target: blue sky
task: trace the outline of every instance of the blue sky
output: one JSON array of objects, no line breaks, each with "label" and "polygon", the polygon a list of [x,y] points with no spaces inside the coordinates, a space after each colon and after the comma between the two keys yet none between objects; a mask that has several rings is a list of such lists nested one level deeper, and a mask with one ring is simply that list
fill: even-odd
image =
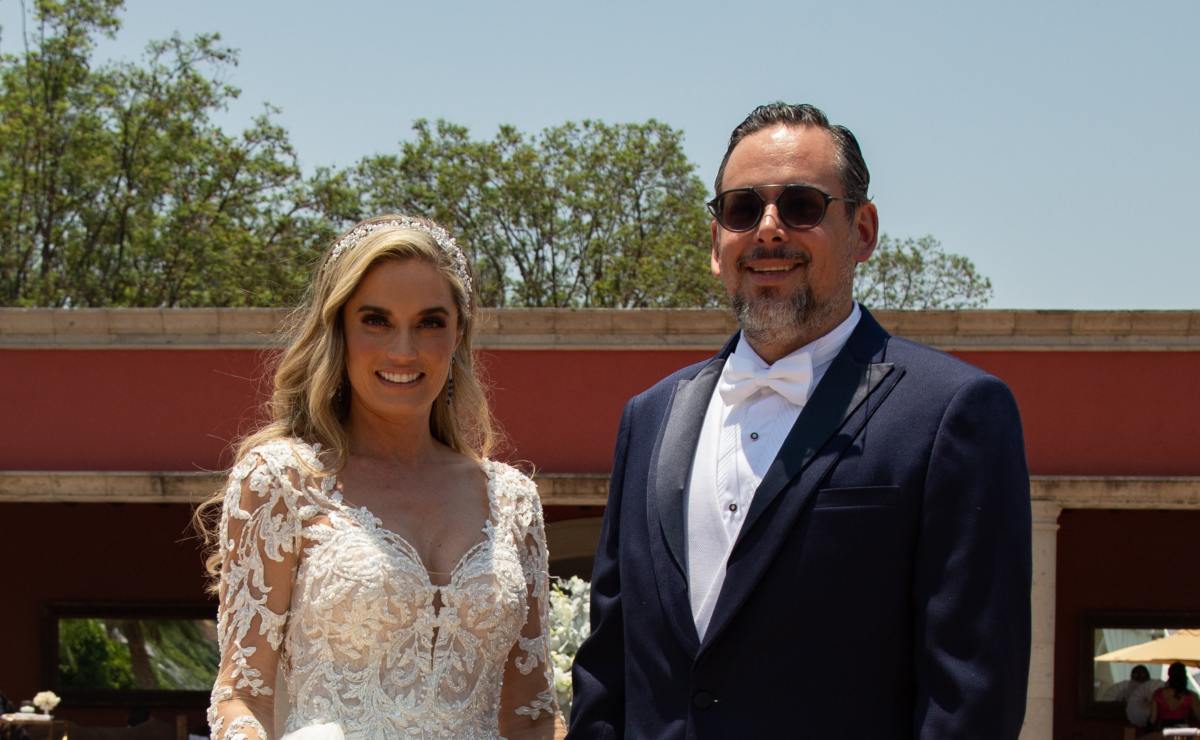
[{"label": "blue sky", "polygon": [[[896,237],[935,235],[949,251],[965,254],[993,281],[995,308],[1200,309],[1200,238],[1191,223],[1200,191],[1200,1],[1152,0],[1145,2],[855,2],[584,2],[576,0],[494,3],[233,0],[127,0],[122,33],[100,49],[105,56],[134,57],[150,39],[215,30],[242,55],[229,80],[243,91],[221,122],[230,129],[240,129],[267,101],[277,106],[306,167],[350,164],[363,155],[394,150],[416,118],[448,118],[485,139],[506,122],[528,131],[586,117],[626,123],[656,118],[684,131],[687,153],[710,184],[730,131],[758,102],[812,102],[855,132],[863,146],[884,231]],[[0,0],[0,52],[20,51],[18,0]]]}]

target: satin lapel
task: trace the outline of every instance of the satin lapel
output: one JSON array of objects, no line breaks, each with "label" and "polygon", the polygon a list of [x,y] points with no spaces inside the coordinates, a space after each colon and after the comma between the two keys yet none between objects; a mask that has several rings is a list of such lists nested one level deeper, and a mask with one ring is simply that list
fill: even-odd
[{"label": "satin lapel", "polygon": [[651,564],[665,611],[682,643],[691,655],[700,645],[688,597],[686,531],[686,492],[695,451],[709,402],[726,358],[736,342],[736,335],[717,357],[691,379],[678,382],[663,426],[663,430],[651,458],[647,483],[647,509]]},{"label": "satin lapel", "polygon": [[739,536],[740,541],[789,483],[811,462],[818,452],[850,416],[868,395],[892,370],[891,364],[859,364],[847,353],[843,353],[834,360],[817,391],[804,408],[756,491]]},{"label": "satin lapel", "polygon": [[[864,316],[850,340],[833,362],[803,410],[757,490],[728,562],[726,578],[704,641],[706,646],[718,635],[757,583],[790,526],[790,521],[801,511],[828,469],[849,444],[877,406],[862,403],[878,391],[883,398],[904,373],[881,361],[888,336],[864,308]],[[765,521],[759,521],[785,490],[787,496]]]},{"label": "satin lapel", "polygon": [[658,520],[672,559],[681,574],[686,574],[686,521],[685,496],[694,456],[707,408],[724,363],[723,357],[708,364],[693,380],[679,380],[653,465],[654,475],[651,496],[657,510]]}]

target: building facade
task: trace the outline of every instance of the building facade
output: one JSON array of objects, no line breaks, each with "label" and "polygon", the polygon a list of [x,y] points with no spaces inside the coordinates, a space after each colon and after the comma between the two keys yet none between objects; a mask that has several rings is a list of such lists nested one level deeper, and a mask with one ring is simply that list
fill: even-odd
[{"label": "building facade", "polygon": [[[0,693],[19,700],[53,684],[56,675],[46,624],[65,607],[94,604],[209,610],[198,544],[188,526],[192,506],[218,488],[236,441],[258,423],[282,312],[268,309],[94,310],[0,309],[0,534],[6,575],[0,611]],[[1025,429],[1034,507],[1034,644],[1025,734],[1026,738],[1121,738],[1121,722],[1113,706],[1097,701],[1092,649],[1101,630],[1130,625],[1200,626],[1200,591],[1193,577],[1200,512],[1200,312],[925,311],[877,313],[888,331],[936,346],[1004,379],[1016,394]],[[535,471],[545,505],[553,572],[587,575],[605,501],[606,478],[623,401],[675,369],[711,355],[735,328],[727,311],[505,310],[485,312],[478,347],[507,443],[503,456]],[[123,708],[78,704],[59,713],[87,721],[113,720]],[[183,704],[170,708],[201,719],[203,709]]]}]

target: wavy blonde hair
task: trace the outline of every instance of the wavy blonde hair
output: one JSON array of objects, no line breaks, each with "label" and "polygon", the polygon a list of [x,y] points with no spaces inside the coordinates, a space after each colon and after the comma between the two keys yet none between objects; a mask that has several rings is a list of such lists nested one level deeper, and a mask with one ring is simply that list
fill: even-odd
[{"label": "wavy blonde hair", "polygon": [[[433,438],[476,461],[490,455],[498,440],[485,389],[475,366],[472,346],[478,310],[472,288],[463,282],[452,258],[428,232],[409,228],[376,228],[331,260],[332,248],[355,229],[379,222],[415,220],[401,215],[386,214],[360,222],[335,239],[316,269],[303,303],[290,315],[284,330],[287,342],[275,365],[272,395],[267,404],[269,423],[240,441],[234,460],[240,460],[255,447],[272,440],[292,437],[321,445],[324,470],[311,471],[316,478],[335,474],[345,465],[348,455],[348,437],[344,426],[349,410],[342,308],[373,265],[386,260],[420,260],[434,265],[448,282],[457,310],[460,339],[451,361],[454,382],[452,403],[447,401],[448,386],[441,388],[428,420]],[[206,569],[215,578],[222,565],[215,524],[225,497],[222,489],[201,504],[193,517],[209,551]],[[435,222],[420,218],[422,222],[436,228]]]}]

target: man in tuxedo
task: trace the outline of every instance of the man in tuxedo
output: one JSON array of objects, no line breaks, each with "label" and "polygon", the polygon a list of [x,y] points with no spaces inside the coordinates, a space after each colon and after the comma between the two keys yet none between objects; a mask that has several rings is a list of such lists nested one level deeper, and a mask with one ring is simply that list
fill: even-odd
[{"label": "man in tuxedo", "polygon": [[1030,642],[1031,527],[1027,471],[1017,407],[1008,388],[995,377],[927,347],[889,335],[851,296],[855,265],[870,258],[878,235],[878,212],[867,196],[869,174],[855,137],[812,106],[777,103],[759,107],[735,129],[717,177],[712,210],[712,270],[727,290],[741,328],[717,356],[673,374],[628,402],[620,425],[610,490],[592,581],[592,633],[576,656],[570,738],[923,738],[1017,738],[1023,718]]}]

